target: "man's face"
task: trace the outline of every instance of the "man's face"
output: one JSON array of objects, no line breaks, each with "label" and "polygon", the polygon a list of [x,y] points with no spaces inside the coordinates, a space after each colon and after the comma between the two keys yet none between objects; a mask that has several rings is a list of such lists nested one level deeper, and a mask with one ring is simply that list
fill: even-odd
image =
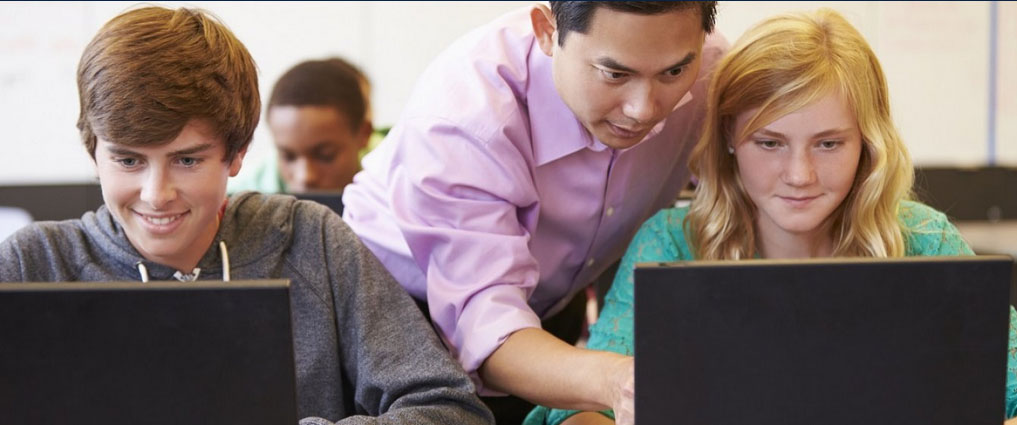
[{"label": "man's face", "polygon": [[209,126],[198,120],[191,120],[174,140],[158,146],[128,147],[98,138],[95,161],[105,203],[116,220],[123,228],[128,239],[144,258],[189,273],[211,244],[218,229],[218,214],[226,199],[226,184],[228,177],[235,176],[240,169],[243,153],[239,153],[228,163],[223,162],[225,142],[214,134]]},{"label": "man's face", "polygon": [[284,106],[271,106],[268,118],[268,123],[278,151],[279,169],[289,192],[322,191],[341,191],[353,178],[360,168],[358,153],[367,143],[370,136],[370,125],[351,125],[343,113],[333,106]]},{"label": "man's face", "polygon": [[552,56],[554,82],[561,97],[587,130],[604,144],[615,149],[629,148],[641,141],[652,128],[668,116],[694,83],[699,70],[701,51],[705,36],[698,10],[683,10],[654,15],[644,15],[615,11],[602,7],[594,11],[587,33],[568,32],[562,46],[555,42]]}]

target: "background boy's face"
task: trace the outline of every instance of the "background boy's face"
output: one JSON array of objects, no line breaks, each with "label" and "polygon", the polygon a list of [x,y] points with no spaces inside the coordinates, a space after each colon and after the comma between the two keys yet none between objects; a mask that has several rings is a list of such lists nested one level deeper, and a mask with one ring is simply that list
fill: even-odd
[{"label": "background boy's face", "polygon": [[225,143],[222,138],[215,136],[210,127],[202,121],[191,120],[174,140],[161,145],[138,147],[122,146],[99,137],[97,145],[95,159],[105,204],[121,226],[130,242],[147,260],[170,266],[189,273],[211,244],[218,229],[218,214],[226,199],[226,184],[228,177],[235,176],[240,169],[243,152],[239,153],[230,163],[224,163]]},{"label": "background boy's face", "polygon": [[346,116],[333,106],[306,106],[278,105],[269,109],[268,122],[278,153],[279,169],[289,192],[320,191],[340,191],[352,181],[353,177],[360,169],[358,153],[367,145],[371,131],[370,125],[366,123],[350,123]]},{"label": "background boy's face", "polygon": [[586,34],[569,32],[562,47],[556,41],[552,55],[554,82],[561,97],[587,130],[607,146],[618,149],[628,148],[642,140],[651,129],[669,114],[694,83],[698,74],[702,47],[705,37],[698,10],[683,10],[654,15],[641,15],[616,11],[601,7],[594,12]]}]

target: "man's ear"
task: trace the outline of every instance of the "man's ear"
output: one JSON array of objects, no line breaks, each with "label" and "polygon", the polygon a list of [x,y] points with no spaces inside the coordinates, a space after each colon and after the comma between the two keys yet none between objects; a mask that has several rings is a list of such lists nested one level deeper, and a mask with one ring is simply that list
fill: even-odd
[{"label": "man's ear", "polygon": [[241,168],[242,162],[245,156],[247,151],[247,147],[245,147],[235,154],[229,165],[229,177],[235,177],[239,172]]},{"label": "man's ear", "polygon": [[552,13],[548,6],[543,4],[535,4],[530,12],[531,22],[536,39],[542,51],[548,56],[553,56],[554,45],[557,39],[556,22]]}]

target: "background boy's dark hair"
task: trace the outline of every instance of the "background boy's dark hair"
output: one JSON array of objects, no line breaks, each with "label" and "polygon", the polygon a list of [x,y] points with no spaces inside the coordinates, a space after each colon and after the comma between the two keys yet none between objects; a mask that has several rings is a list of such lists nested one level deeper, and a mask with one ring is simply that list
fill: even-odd
[{"label": "background boy's dark hair", "polygon": [[255,64],[249,52],[227,27],[206,11],[184,8],[173,10],[160,7],[146,7],[125,12],[106,23],[85,49],[79,64],[77,78],[80,102],[80,113],[77,125],[86,148],[94,160],[97,137],[122,145],[131,146],[159,145],[173,140],[191,119],[201,119],[207,122],[226,143],[224,162],[230,160],[250,142],[259,119],[261,106]]},{"label": "background boy's dark hair", "polygon": [[568,33],[574,31],[582,34],[586,33],[593,15],[598,8],[602,7],[617,11],[645,15],[654,15],[679,10],[695,10],[700,13],[703,31],[710,34],[714,28],[717,1],[569,1],[553,1],[549,2],[557,26],[559,46],[564,46],[564,42]]},{"label": "background boy's dark hair", "polygon": [[362,71],[351,63],[339,58],[306,61],[296,65],[285,73],[275,84],[269,100],[269,110],[275,106],[329,106],[337,108],[347,119],[352,132],[360,131],[360,124],[369,119],[369,81]]}]

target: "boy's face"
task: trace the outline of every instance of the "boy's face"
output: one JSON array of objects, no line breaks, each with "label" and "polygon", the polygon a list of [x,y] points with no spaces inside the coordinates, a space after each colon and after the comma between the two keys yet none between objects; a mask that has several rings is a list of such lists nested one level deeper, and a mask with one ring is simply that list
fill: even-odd
[{"label": "boy's face", "polygon": [[[569,31],[562,47],[555,41],[552,54],[554,82],[561,97],[587,130],[608,147],[625,150],[641,141],[651,129],[669,115],[695,82],[699,70],[701,51],[705,36],[698,10],[684,10],[652,15],[642,15],[611,10],[601,7],[594,12],[586,34]],[[553,40],[558,40],[556,31]]]},{"label": "boy's face", "polygon": [[170,266],[184,272],[190,272],[211,244],[218,228],[219,213],[226,199],[226,183],[228,178],[236,175],[240,169],[243,152],[238,153],[229,163],[223,162],[225,142],[214,134],[208,125],[198,120],[191,120],[175,139],[165,144],[155,146],[131,147],[121,145],[99,138],[97,144],[95,161],[105,203],[124,231],[130,242],[146,260]]},{"label": "boy's face", "polygon": [[340,191],[352,181],[354,175],[360,170],[359,151],[367,145],[371,130],[370,125],[349,123],[347,117],[333,106],[304,106],[278,105],[271,107],[268,116],[268,124],[276,145],[281,176],[290,192],[323,191]]}]

